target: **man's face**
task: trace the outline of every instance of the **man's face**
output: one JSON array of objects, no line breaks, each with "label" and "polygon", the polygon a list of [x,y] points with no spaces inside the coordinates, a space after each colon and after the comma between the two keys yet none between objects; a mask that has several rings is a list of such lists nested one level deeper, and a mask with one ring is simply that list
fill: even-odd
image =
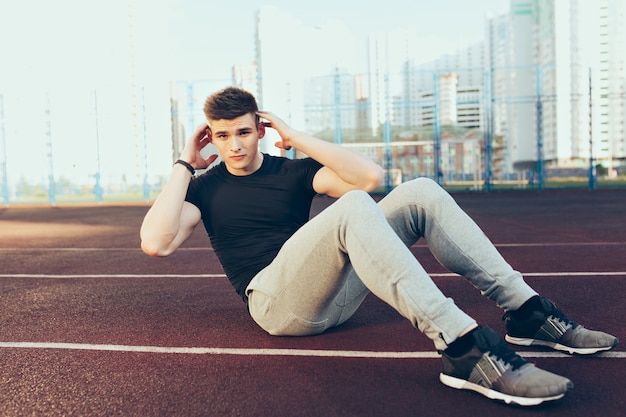
[{"label": "man's face", "polygon": [[226,165],[229,172],[234,175],[248,175],[259,169],[264,159],[258,150],[258,141],[263,137],[265,133],[263,125],[257,125],[257,118],[253,113],[249,113],[231,120],[219,119],[221,120],[209,120],[209,124],[212,137],[211,139],[222,159]]}]

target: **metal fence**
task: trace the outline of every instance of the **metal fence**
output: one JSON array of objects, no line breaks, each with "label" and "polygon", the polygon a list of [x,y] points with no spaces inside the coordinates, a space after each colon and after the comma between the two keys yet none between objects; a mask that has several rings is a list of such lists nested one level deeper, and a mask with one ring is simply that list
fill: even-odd
[{"label": "metal fence", "polygon": [[[387,174],[380,191],[384,193],[399,183],[420,176],[431,177],[451,191],[466,190],[523,189],[625,187],[624,92],[603,90],[588,68],[571,68],[565,90],[553,66],[520,68],[410,69],[394,74],[352,74],[340,72],[290,83],[288,95],[276,96],[265,90],[258,101],[296,127],[321,138],[355,149],[382,164]],[[255,93],[263,90],[257,81],[195,80],[116,91],[63,89],[52,92],[0,92],[0,156],[1,198],[4,204],[120,201],[125,200],[149,201],[154,198],[168,177],[172,162],[178,156],[189,134],[203,121],[202,103],[209,94],[227,85],[240,84]]]}]

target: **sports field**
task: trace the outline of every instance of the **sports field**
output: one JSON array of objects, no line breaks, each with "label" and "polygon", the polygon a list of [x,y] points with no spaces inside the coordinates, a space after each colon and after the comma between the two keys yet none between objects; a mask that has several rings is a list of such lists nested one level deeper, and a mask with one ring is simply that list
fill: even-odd
[{"label": "sports field", "polygon": [[[626,304],[626,190],[598,190],[453,194],[454,198],[479,224],[508,261],[524,274],[531,286],[550,298],[575,321],[616,335],[622,342],[616,350],[590,357],[575,357],[537,348],[518,348],[519,353],[542,367],[571,378],[576,387],[562,400],[530,408],[513,407],[494,402],[471,392],[453,390],[439,383],[440,360],[429,340],[386,305],[371,295],[353,318],[337,329],[315,337],[280,338],[267,335],[251,321],[242,302],[229,285],[201,226],[178,252],[167,258],[149,258],[139,249],[139,226],[149,206],[143,204],[12,207],[0,209],[0,416],[480,416],[624,416],[624,379],[626,375]],[[441,268],[421,240],[411,249],[443,291],[480,322],[504,335],[503,313],[460,277]],[[319,196],[314,202],[313,216],[333,201]]]}]

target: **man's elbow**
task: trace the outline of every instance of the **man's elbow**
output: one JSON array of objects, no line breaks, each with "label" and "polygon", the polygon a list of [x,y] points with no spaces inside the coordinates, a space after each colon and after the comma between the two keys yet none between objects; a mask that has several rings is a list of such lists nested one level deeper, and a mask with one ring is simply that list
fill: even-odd
[{"label": "man's elbow", "polygon": [[374,169],[370,170],[369,175],[365,179],[362,189],[367,192],[371,192],[375,190],[379,185],[383,179],[384,175],[384,171],[381,166],[377,165]]},{"label": "man's elbow", "polygon": [[170,255],[173,252],[169,248],[162,245],[156,244],[155,243],[145,239],[142,239],[141,244],[141,248],[144,253],[150,256],[157,257],[162,257]]}]

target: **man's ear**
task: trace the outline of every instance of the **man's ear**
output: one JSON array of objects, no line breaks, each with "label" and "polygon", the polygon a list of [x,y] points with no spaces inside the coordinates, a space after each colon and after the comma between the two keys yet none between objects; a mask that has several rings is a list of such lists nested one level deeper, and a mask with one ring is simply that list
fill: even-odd
[{"label": "man's ear", "polygon": [[265,128],[265,124],[263,122],[259,122],[258,129],[259,135],[259,139],[263,138],[266,132]]}]

